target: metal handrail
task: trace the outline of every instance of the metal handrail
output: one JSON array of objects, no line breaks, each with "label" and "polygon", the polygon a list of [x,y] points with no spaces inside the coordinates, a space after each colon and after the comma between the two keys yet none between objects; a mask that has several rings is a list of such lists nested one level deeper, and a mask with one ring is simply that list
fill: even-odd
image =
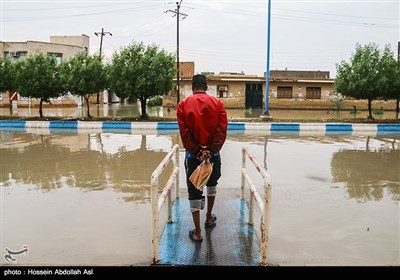
[{"label": "metal handrail", "polygon": [[[248,182],[250,191],[249,219],[248,223],[253,226],[254,222],[254,202],[255,200],[262,214],[261,219],[260,231],[261,231],[260,259],[260,266],[268,266],[267,257],[268,250],[269,232],[269,215],[271,191],[271,180],[270,176],[264,168],[258,163],[253,155],[248,151],[247,147],[243,146],[242,149],[242,172],[241,181],[242,199],[246,199],[244,195],[245,191],[246,181]],[[246,167],[246,157],[248,157],[263,178],[264,200],[262,199],[249,175],[248,175]]]},{"label": "metal handrail", "polygon": [[[175,198],[179,198],[179,146],[177,143],[168,154],[164,158],[156,168],[153,172],[151,176],[151,194],[152,216],[152,263],[156,265],[159,261],[159,232],[158,234],[159,213],[166,200],[167,202],[167,222],[170,223],[172,222],[172,204],[173,202],[171,193],[171,189],[174,184],[175,186]],[[174,168],[166,184],[163,189],[162,193],[158,195],[159,186],[158,181],[159,177],[165,169],[169,162],[173,158],[174,164]]]}]

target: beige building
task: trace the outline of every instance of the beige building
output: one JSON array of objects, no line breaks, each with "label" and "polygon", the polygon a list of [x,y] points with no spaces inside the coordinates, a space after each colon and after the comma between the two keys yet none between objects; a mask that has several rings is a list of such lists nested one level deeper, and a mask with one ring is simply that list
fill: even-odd
[{"label": "beige building", "polygon": [[[6,42],[0,41],[0,55],[5,59],[16,61],[25,59],[29,56],[39,53],[45,53],[56,56],[57,60],[61,62],[63,59],[67,59],[82,51],[87,53],[89,49],[89,36],[83,34],[79,36],[50,36],[50,42],[31,41],[21,42]],[[18,93],[12,92],[7,93],[0,93],[0,105],[5,106],[10,106],[10,100],[13,100],[13,106],[33,106],[39,103],[39,100],[33,99],[31,100],[25,97],[18,96]],[[80,101],[77,97],[67,94],[51,100],[53,105],[76,106]]]},{"label": "beige building", "polygon": [[[218,74],[210,73],[202,73],[208,76],[208,89],[207,93],[221,99],[226,108],[262,108],[265,101],[266,81],[265,76],[249,75],[242,73],[236,73],[222,72]],[[329,79],[329,72],[325,71],[304,71],[270,70],[269,99],[294,99],[298,100],[311,99],[329,99],[329,97],[336,94],[333,87],[334,79]],[[192,94],[191,81],[194,72],[194,62],[182,62],[180,65],[180,100]],[[176,102],[176,90],[173,90],[168,96],[164,96],[164,106],[175,106]]]},{"label": "beige building", "polygon": [[270,70],[270,98],[287,99],[327,99],[331,96],[336,94],[333,87],[334,79],[329,78],[329,71],[303,71],[281,70]]}]

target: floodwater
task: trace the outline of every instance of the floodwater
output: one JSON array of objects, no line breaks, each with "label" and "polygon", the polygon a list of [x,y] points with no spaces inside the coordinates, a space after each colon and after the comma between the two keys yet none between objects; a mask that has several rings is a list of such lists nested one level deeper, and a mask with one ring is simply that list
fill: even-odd
[{"label": "floodwater", "polygon": [[[274,119],[279,119],[302,120],[306,119],[311,120],[336,120],[358,118],[362,118],[366,119],[368,115],[368,111],[357,111],[357,115],[349,111],[319,110],[299,110],[277,109],[272,109],[268,111]],[[140,108],[135,104],[126,105],[120,104],[114,104],[97,106],[96,104],[90,104],[90,114],[94,117],[136,117],[140,115]],[[64,117],[77,118],[87,116],[86,110],[86,106],[79,108],[75,107],[71,108],[57,108],[47,107],[43,109],[43,115],[49,117]],[[227,109],[228,119],[234,119],[257,118],[261,116],[265,112],[261,109]],[[30,117],[39,116],[38,108],[15,108],[11,112],[9,108],[0,108],[0,116],[9,116]],[[172,118],[176,118],[176,110],[160,107],[148,107],[147,112],[150,116]],[[396,115],[395,111],[373,111],[373,117],[376,119],[396,119]]]},{"label": "floodwater", "polygon": [[[151,174],[173,145],[180,142],[177,134],[143,135],[109,133],[45,134],[10,132],[0,131],[1,231],[1,265],[8,264],[3,255],[6,248],[16,252],[28,245],[29,253],[13,256],[20,265],[149,265],[151,258],[151,235],[150,178]],[[237,135],[231,134],[222,150],[222,174],[218,187],[229,193],[240,189],[241,147],[246,145],[260,163],[266,167],[272,178],[272,188],[268,259],[271,264],[282,265],[327,265],[331,266],[356,265],[400,265],[400,227],[399,223],[400,177],[400,135],[379,137],[355,136]],[[262,188],[261,178],[248,162],[249,173],[261,192]],[[183,152],[181,152],[181,192],[185,191],[183,161]],[[218,216],[220,224],[229,217]],[[168,174],[164,174],[159,183],[165,182]],[[165,173],[170,173],[172,169],[171,163]]]}]

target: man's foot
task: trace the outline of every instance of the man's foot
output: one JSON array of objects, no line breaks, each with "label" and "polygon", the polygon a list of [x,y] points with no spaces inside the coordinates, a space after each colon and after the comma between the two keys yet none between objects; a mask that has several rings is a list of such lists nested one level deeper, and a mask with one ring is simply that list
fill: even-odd
[{"label": "man's foot", "polygon": [[217,218],[216,215],[212,214],[211,215],[211,219],[207,222],[206,220],[205,225],[206,228],[210,228],[214,226],[215,224],[216,226],[216,222]]},{"label": "man's foot", "polygon": [[189,235],[190,239],[196,242],[202,242],[203,240],[203,238],[195,233],[197,231],[194,229],[189,231]]}]

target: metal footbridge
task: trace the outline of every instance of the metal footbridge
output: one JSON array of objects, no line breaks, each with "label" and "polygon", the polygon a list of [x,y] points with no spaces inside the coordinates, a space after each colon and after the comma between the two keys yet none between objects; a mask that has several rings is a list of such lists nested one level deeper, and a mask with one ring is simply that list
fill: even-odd
[{"label": "metal footbridge", "polygon": [[[259,165],[254,157],[249,152],[245,146],[242,150],[242,171],[241,188],[234,189],[222,188],[218,189],[218,198],[214,206],[213,212],[217,215],[217,221],[215,226],[211,228],[206,228],[202,225],[203,242],[194,242],[189,237],[189,230],[194,228],[187,195],[180,198],[179,189],[179,148],[176,144],[152,174],[151,183],[152,217],[152,265],[189,266],[268,266],[267,258],[268,246],[269,203],[271,190],[270,177],[264,168]],[[247,172],[246,165],[246,158],[250,159],[256,169],[263,178],[264,186],[264,194],[262,199]],[[174,168],[166,184],[161,189],[158,183],[158,178],[168,164],[171,159],[174,164]],[[260,217],[259,228],[254,225],[254,212],[255,204],[260,211],[258,217]],[[167,208],[166,219],[159,214],[165,204]],[[249,200],[245,199],[245,186],[249,186]],[[204,217],[201,218],[204,224]]]}]

